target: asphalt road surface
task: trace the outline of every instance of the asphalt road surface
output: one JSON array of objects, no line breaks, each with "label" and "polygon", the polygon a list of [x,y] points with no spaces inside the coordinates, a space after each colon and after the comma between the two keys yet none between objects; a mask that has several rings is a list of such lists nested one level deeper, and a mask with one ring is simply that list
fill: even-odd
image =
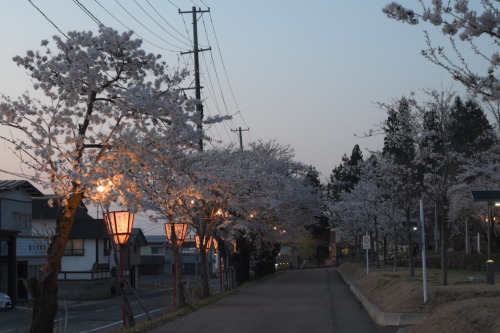
[{"label": "asphalt road surface", "polygon": [[[175,332],[180,333],[219,332],[217,333],[281,333],[315,333],[330,332],[339,333],[360,332],[395,333],[400,327],[383,327],[376,325],[350,291],[348,287],[334,268],[322,268],[318,269],[294,270],[284,272],[264,282],[238,292],[217,302],[153,330],[149,333]],[[74,333],[93,332],[108,332],[122,326],[122,315],[121,298],[117,296],[110,299],[95,301],[59,303],[60,307],[55,322],[56,332]],[[17,308],[9,311],[0,311],[0,333],[26,332],[29,328],[30,309]],[[172,290],[163,290],[139,292],[142,301],[152,317],[159,315],[171,309]],[[146,321],[147,318],[137,300],[131,296],[131,303],[136,322]]]},{"label": "asphalt road surface", "polygon": [[[109,331],[123,326],[122,315],[121,296],[116,296],[110,299],[95,301],[69,302],[59,301],[59,308],[54,325],[57,332],[75,333],[92,332],[96,333]],[[32,310],[24,307],[18,307],[14,310],[0,311],[0,333],[25,332],[29,331],[29,320]],[[143,304],[148,311],[151,317],[172,309],[171,299],[172,295],[171,290],[167,291],[166,290],[156,291],[140,292],[140,298]],[[136,323],[147,320],[147,317],[139,303],[135,297],[129,295]]]},{"label": "asphalt road surface", "polygon": [[376,332],[393,333],[398,331],[399,327],[382,327],[375,324],[362,306],[355,298],[348,287],[334,268],[295,270],[287,271],[262,283],[241,291],[216,303],[212,304],[153,330],[149,333],[162,333],[166,332],[187,333],[211,332],[224,333],[303,333],[365,333]]}]

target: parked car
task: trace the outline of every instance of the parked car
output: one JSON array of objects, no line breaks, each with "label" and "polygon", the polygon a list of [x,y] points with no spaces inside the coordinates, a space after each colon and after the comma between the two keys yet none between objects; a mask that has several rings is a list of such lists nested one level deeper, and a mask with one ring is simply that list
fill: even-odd
[{"label": "parked car", "polygon": [[12,303],[11,298],[7,294],[0,292],[0,309],[12,309]]}]

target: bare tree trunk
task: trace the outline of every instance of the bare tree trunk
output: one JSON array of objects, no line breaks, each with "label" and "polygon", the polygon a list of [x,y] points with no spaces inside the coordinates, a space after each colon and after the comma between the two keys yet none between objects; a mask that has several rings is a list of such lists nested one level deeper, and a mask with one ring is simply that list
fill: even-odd
[{"label": "bare tree trunk", "polygon": [[49,244],[47,261],[42,264],[37,277],[33,276],[23,281],[33,298],[33,309],[30,333],[54,333],[54,321],[57,311],[58,303],[57,299],[58,285],[58,275],[60,271],[61,260],[72,228],[74,223],[75,213],[83,198],[83,193],[76,193],[68,200],[68,204],[62,208],[62,213],[56,222],[56,231]]}]

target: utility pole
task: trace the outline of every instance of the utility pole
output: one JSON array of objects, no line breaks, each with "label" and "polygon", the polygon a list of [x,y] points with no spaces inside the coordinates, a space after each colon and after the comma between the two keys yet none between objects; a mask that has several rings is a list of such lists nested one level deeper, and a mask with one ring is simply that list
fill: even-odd
[{"label": "utility pole", "polygon": [[245,129],[242,129],[240,126],[239,128],[235,130],[231,129],[232,132],[239,132],[240,146],[240,150],[243,151],[243,146],[242,135],[242,131],[249,131],[249,128]]},{"label": "utility pole", "polygon": [[198,53],[204,51],[210,50],[212,48],[202,49],[198,49],[197,19],[197,13],[202,13],[209,12],[211,9],[205,10],[197,9],[194,5],[191,11],[181,11],[179,8],[179,14],[192,13],[193,17],[193,51],[181,52],[182,56],[183,54],[194,53],[195,79],[195,98],[200,102],[196,105],[196,109],[200,116],[198,127],[199,135],[200,133],[199,150],[203,152],[203,141],[202,137],[203,133],[203,127],[202,123],[203,119],[203,106],[201,103],[201,90],[200,81],[199,58]]}]

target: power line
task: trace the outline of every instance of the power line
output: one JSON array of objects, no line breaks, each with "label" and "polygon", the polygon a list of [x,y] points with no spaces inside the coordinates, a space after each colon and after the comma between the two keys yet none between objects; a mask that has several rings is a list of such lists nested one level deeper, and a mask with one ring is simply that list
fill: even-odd
[{"label": "power line", "polygon": [[249,128],[245,129],[242,129],[240,126],[239,128],[235,130],[231,129],[231,131],[235,132],[239,132],[240,149],[242,152],[243,150],[243,144],[242,135],[242,131],[249,131]]},{"label": "power line", "polygon": [[[97,0],[94,0],[97,4],[111,16],[118,22],[128,30],[130,31],[134,31],[131,29],[121,21],[108,10]],[[179,52],[173,50],[167,49],[156,44],[151,42],[135,32],[132,33],[134,34],[139,37],[139,38],[152,45],[163,50],[171,52]]]},{"label": "power line", "polygon": [[[220,92],[223,103],[226,110],[226,113],[229,114],[229,112],[222,89],[219,78],[217,70],[215,66],[215,62],[213,57],[213,53],[211,52],[210,52],[212,63],[216,77]],[[206,28],[205,21],[203,20],[205,31],[206,36],[208,41],[208,34]]]},{"label": "power line", "polygon": [[222,56],[221,49],[219,44],[212,17],[210,12],[209,11],[210,23],[211,23],[214,36],[219,54],[227,82],[231,93],[231,95],[239,114],[241,119],[245,125],[247,127],[248,127],[242,115],[239,107],[234,94],[227,72],[224,60]]},{"label": "power line", "polygon": [[179,7],[172,2],[171,0],[166,0],[175,7],[180,10],[180,7]]},{"label": "power line", "polygon": [[[199,113],[200,117],[198,127],[201,135],[202,133],[203,129],[203,106],[201,103],[201,90],[199,70],[199,60],[198,56],[199,52],[205,51],[210,49],[198,49],[197,24],[197,13],[203,13],[209,10],[196,10],[196,7],[192,7],[192,11],[183,11],[179,10],[179,14],[191,13],[193,17],[193,51],[183,52],[184,53],[193,53],[194,57],[195,75],[195,98],[199,101],[196,105],[196,109]],[[200,138],[199,147],[200,151],[203,151],[203,141],[201,137]]]},{"label": "power line", "polygon": [[77,0],[73,0],[73,2],[89,16],[93,21],[99,25],[97,26],[104,26],[101,21],[97,19],[86,7]]},{"label": "power line", "polygon": [[130,16],[138,23],[147,30],[155,36],[166,43],[167,44],[171,46],[180,49],[184,49],[169,42],[154,32],[146,26],[132,14],[122,5],[116,0],[114,1]]},{"label": "power line", "polygon": [[[146,1],[148,4],[158,15],[165,23],[182,37],[191,43],[192,42],[191,39],[190,39],[186,37],[181,33],[164,18],[151,4],[149,1],[150,0],[146,0]],[[162,27],[162,29],[174,38],[180,42],[182,42],[174,36],[164,29]],[[190,46],[192,45],[190,44],[185,44]],[[134,0],[136,2],[137,4],[136,0]]]},{"label": "power line", "polygon": [[28,0],[31,5],[35,8],[43,15],[45,19],[51,23],[60,33],[68,39],[68,37],[53,21],[49,19],[45,13],[41,10],[30,0]]}]

